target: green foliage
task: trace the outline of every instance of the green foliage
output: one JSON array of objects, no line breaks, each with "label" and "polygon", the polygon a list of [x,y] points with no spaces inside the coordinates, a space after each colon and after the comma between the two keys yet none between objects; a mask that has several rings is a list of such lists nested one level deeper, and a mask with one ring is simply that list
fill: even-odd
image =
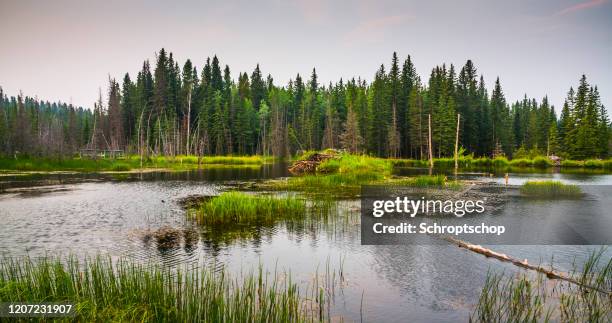
[{"label": "green foliage", "polygon": [[497,157],[493,159],[493,166],[498,167],[504,167],[509,165],[509,162],[507,158],[503,157]]},{"label": "green foliage", "polygon": [[111,168],[112,171],[127,171],[131,170],[131,166],[125,163],[116,163],[112,165]]},{"label": "green foliage", "polygon": [[584,167],[584,161],[568,160],[562,160],[561,162],[561,166],[564,167]]},{"label": "green foliage", "polygon": [[510,165],[512,166],[519,167],[529,167],[533,165],[533,161],[531,159],[527,159],[523,158],[521,159],[514,159],[510,161]]},{"label": "green foliage", "polygon": [[541,168],[545,168],[550,167],[552,166],[552,162],[546,157],[539,156],[539,157],[534,158],[532,163],[534,167]]},{"label": "green foliage", "polygon": [[261,268],[255,273],[248,273],[239,278],[231,278],[225,271],[218,272],[207,267],[173,270],[158,266],[137,264],[124,258],[113,263],[110,259],[97,258],[81,261],[74,259],[44,258],[35,261],[29,258],[5,258],[0,261],[0,299],[7,302],[71,302],[75,304],[77,321],[178,322],[192,321],[223,322],[302,322],[326,319],[325,297],[312,297],[307,305],[295,284],[285,278],[264,273]]},{"label": "green foliage", "polygon": [[562,198],[574,198],[582,196],[582,191],[578,186],[570,184],[565,184],[559,181],[554,181],[550,180],[548,181],[530,181],[526,182],[522,185],[520,190],[522,194],[531,197],[539,197]]},{"label": "green foliage", "polygon": [[[80,171],[84,172],[107,171],[128,171],[136,169],[140,169],[140,156],[133,155],[120,159],[109,159],[65,158],[61,159],[49,158],[20,158],[18,159],[0,158],[0,170],[37,171]],[[186,169],[212,165],[258,166],[275,161],[273,157],[265,157],[256,155],[254,156],[208,156],[204,157],[188,156],[164,157],[164,156],[145,158],[143,160],[143,168]]]},{"label": "green foliage", "polygon": [[584,161],[584,167],[589,168],[603,168],[604,166],[604,161],[600,160],[589,159],[589,160]]},{"label": "green foliage", "polygon": [[202,203],[196,210],[195,217],[198,222],[205,225],[244,225],[269,224],[282,219],[299,218],[306,216],[307,210],[305,201],[294,196],[276,197],[272,196],[254,195],[238,192],[225,192],[220,195]]}]

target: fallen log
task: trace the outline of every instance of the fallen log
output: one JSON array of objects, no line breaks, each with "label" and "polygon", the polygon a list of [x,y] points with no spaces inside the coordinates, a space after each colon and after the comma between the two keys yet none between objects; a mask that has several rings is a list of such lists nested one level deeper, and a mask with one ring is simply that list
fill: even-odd
[{"label": "fallen log", "polygon": [[509,262],[519,267],[545,274],[548,279],[558,279],[586,288],[611,296],[612,292],[593,286],[586,284],[564,274],[539,266],[532,265],[528,263],[527,259],[521,260],[523,261],[511,257],[505,254],[496,252],[490,249],[477,245],[472,244],[449,236],[443,236],[442,239],[454,244],[461,248],[463,248],[482,255],[500,260],[500,261]]}]

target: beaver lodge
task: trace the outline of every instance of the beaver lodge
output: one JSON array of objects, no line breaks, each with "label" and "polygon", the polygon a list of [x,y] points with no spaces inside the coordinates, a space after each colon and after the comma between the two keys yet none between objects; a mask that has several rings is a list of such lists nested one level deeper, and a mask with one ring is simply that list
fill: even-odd
[{"label": "beaver lodge", "polygon": [[335,155],[322,153],[315,153],[311,155],[306,159],[297,161],[290,166],[289,169],[290,172],[295,175],[299,175],[311,173],[315,173],[318,165],[327,160],[335,157]]}]

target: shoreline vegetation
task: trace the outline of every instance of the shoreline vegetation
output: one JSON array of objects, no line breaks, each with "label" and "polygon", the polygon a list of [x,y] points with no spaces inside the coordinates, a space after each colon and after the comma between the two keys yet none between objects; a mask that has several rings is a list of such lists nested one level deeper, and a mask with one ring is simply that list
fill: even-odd
[{"label": "shoreline vegetation", "polygon": [[247,166],[258,167],[265,164],[269,164],[274,162],[276,158],[269,156],[252,155],[250,156],[204,156],[200,158],[197,156],[185,156],[163,157],[165,156],[142,158],[142,168],[140,156],[136,155],[132,155],[124,158],[118,158],[114,159],[104,158],[93,159],[85,158],[0,158],[0,171],[43,172],[63,171],[86,172],[125,172],[154,169],[157,170],[185,170],[201,168],[211,166],[231,166],[236,167]]},{"label": "shoreline vegetation", "polygon": [[327,321],[329,301],[324,290],[331,286],[322,286],[320,280],[313,280],[304,291],[291,279],[290,273],[265,273],[260,265],[258,271],[242,274],[236,277],[230,275],[223,270],[219,272],[207,267],[187,267],[174,270],[151,264],[139,264],[124,258],[115,261],[99,256],[79,261],[74,257],[47,257],[35,260],[29,257],[15,258],[5,258],[0,261],[0,300],[14,302],[72,302],[77,321],[167,321],[172,322],[195,321],[220,322],[302,322]]},{"label": "shoreline vegetation", "polygon": [[[187,170],[221,165],[230,166],[259,166],[272,163],[281,159],[270,156],[253,155],[245,156],[203,156],[183,155],[171,157],[160,156],[143,158],[141,167],[139,155],[131,155],[124,158],[100,158],[94,159],[77,157],[73,158],[0,158],[0,171],[37,172],[54,172],[61,171],[84,172],[124,172],[155,169],[160,170]],[[483,157],[461,156],[458,160],[459,170],[477,170],[500,171],[527,169],[534,169],[599,170],[612,171],[612,159],[563,160],[556,165],[546,157],[508,159],[504,157],[489,158]],[[378,179],[389,176],[388,172],[394,168],[410,167],[417,168],[429,168],[429,160],[409,159],[392,159],[372,157],[365,155],[346,155],[359,157],[345,158],[346,165],[341,165],[337,159],[333,159],[322,164],[317,170],[317,174],[352,173],[356,174],[354,178],[345,178],[338,182],[342,184],[358,183]],[[434,169],[454,169],[454,158],[433,158]],[[381,172],[373,175],[361,172],[359,168],[366,168]],[[307,152],[296,157],[292,160],[302,160],[314,152]],[[374,161],[380,161],[377,166]]]}]

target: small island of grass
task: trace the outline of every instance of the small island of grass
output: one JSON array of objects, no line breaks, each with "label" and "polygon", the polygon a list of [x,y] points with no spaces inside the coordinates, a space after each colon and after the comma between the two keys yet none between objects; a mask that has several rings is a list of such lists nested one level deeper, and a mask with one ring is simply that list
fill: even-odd
[{"label": "small island of grass", "polygon": [[579,198],[582,194],[581,189],[576,185],[563,183],[559,181],[548,180],[546,181],[528,181],[523,184],[520,189],[521,194],[530,197],[559,198]]},{"label": "small island of grass", "polygon": [[282,219],[302,218],[307,215],[307,208],[305,200],[290,195],[281,197],[266,195],[253,195],[240,192],[225,192],[220,195],[203,202],[195,209],[195,218],[200,224],[207,225],[222,225],[226,224],[235,225],[247,225],[270,224]]}]

